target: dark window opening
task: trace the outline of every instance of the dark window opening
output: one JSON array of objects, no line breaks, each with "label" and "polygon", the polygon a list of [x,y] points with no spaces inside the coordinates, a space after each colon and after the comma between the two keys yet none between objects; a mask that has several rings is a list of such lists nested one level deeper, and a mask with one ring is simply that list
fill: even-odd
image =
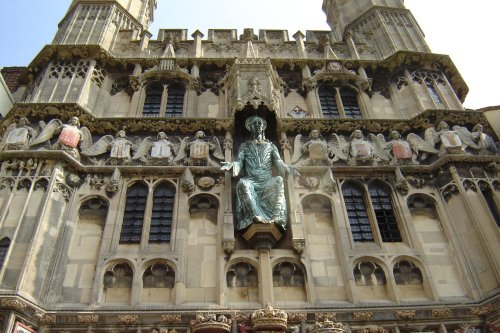
[{"label": "dark window opening", "polygon": [[374,186],[369,189],[370,196],[375,214],[378,226],[383,242],[401,242],[402,240],[391,201],[390,194],[382,187],[378,186]]},{"label": "dark window opening", "polygon": [[161,183],[163,184],[158,185],[153,194],[153,203],[149,241],[151,243],[165,243],[170,241],[173,216],[174,202],[176,192],[174,187],[169,184]]},{"label": "dark window opening", "polygon": [[336,100],[336,91],[332,84],[324,84],[319,87],[318,92],[322,111],[324,118],[339,118],[340,116]]},{"label": "dark window opening", "polygon": [[437,104],[442,104],[442,102],[435,88],[432,84],[427,84],[427,89],[433,101]]},{"label": "dark window opening", "polygon": [[350,89],[345,89],[341,90],[341,98],[346,118],[362,118],[360,108],[357,100],[357,96],[356,92],[355,92]]},{"label": "dark window opening", "polygon": [[127,196],[120,239],[120,244],[137,244],[141,242],[142,229],[148,193],[148,187],[144,184],[140,183],[136,183],[127,190]]},{"label": "dark window opening", "polygon": [[158,117],[160,114],[161,103],[163,91],[163,86],[159,84],[151,84],[146,89],[146,95],[143,110],[143,116],[152,117]]},{"label": "dark window opening", "polygon": [[165,117],[178,117],[182,116],[185,90],[185,88],[179,84],[170,84],[168,87],[168,94],[166,110]]},{"label": "dark window opening", "polygon": [[352,184],[349,184],[343,188],[343,195],[351,229],[353,240],[356,242],[373,242],[374,240],[369,220],[364,198],[363,191]]}]

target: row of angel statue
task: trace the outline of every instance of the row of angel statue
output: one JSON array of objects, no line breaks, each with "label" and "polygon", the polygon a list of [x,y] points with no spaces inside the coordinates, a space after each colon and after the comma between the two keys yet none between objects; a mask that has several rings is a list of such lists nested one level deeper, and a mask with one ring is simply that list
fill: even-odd
[{"label": "row of angel statue", "polygon": [[78,117],[72,117],[67,124],[63,124],[60,119],[54,119],[46,124],[41,120],[38,131],[33,128],[27,118],[21,117],[17,123],[9,126],[0,144],[0,151],[7,150],[23,150],[27,149],[42,150],[63,150],[78,160],[85,159],[95,164],[99,164],[98,157],[107,156],[103,164],[129,164],[133,162],[141,164],[164,165],[180,165],[209,166],[220,167],[219,163],[224,157],[218,138],[214,136],[207,136],[203,131],[199,131],[192,137],[181,138],[177,136],[170,137],[164,132],[159,132],[155,139],[148,137],[142,139],[137,136],[129,139],[125,131],[121,130],[117,132],[116,136],[108,135],[103,136],[93,143],[92,135],[87,127],[81,127]]},{"label": "row of angel statue", "polygon": [[[33,128],[27,118],[23,117],[7,128],[0,143],[0,151],[11,150],[63,150],[78,160],[84,159],[95,164],[127,164],[134,163],[148,165],[177,165],[210,166],[218,167],[225,158],[217,136],[207,136],[203,131],[199,131],[192,137],[167,136],[166,132],[159,132],[155,138],[147,137],[142,139],[137,136],[129,139],[125,131],[121,130],[114,136],[105,134],[94,143],[90,131],[85,127],[81,127],[78,117],[73,117],[65,125],[60,119],[53,119],[47,123],[40,121],[37,129]],[[414,133],[409,133],[404,139],[398,131],[392,131],[387,140],[383,134],[369,134],[365,136],[361,130],[354,130],[349,137],[333,133],[324,138],[318,130],[312,130],[308,136],[300,134],[295,136],[292,164],[299,166],[331,165],[335,163],[353,165],[376,165],[417,164],[433,155],[440,156],[447,154],[466,154],[497,155],[500,151],[492,138],[484,132],[482,125],[474,126],[471,133],[466,127],[454,126],[451,130],[447,123],[443,121],[436,127],[432,126],[426,129],[423,138]]]},{"label": "row of angel statue", "polygon": [[299,134],[295,137],[292,164],[297,165],[329,165],[337,162],[352,165],[376,165],[417,164],[433,155],[440,156],[447,154],[466,154],[497,155],[500,151],[497,144],[490,136],[483,132],[483,126],[479,124],[474,127],[471,133],[466,127],[454,126],[451,130],[447,122],[441,121],[437,127],[432,126],[426,129],[423,138],[414,133],[409,133],[405,140],[398,131],[392,130],[387,141],[384,135],[380,133],[376,135],[371,133],[365,137],[362,131],[358,129],[353,131],[349,138],[333,133],[327,139],[323,138],[318,130],[312,130],[308,136]]}]

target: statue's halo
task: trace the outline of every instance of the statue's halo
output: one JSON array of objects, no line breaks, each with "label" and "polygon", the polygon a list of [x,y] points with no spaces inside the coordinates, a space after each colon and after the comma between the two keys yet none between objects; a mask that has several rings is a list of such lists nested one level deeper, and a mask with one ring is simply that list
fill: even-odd
[{"label": "statue's halo", "polygon": [[261,117],[257,116],[251,116],[253,117],[249,117],[245,122],[245,126],[248,131],[251,131],[251,126],[252,122],[256,119],[260,119],[263,123],[263,129],[265,130],[267,127],[267,123],[265,119]]}]

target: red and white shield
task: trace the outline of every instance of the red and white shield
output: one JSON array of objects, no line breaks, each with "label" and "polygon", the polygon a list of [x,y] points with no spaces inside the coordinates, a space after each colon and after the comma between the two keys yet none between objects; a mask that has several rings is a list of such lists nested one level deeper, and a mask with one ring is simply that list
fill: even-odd
[{"label": "red and white shield", "polygon": [[58,139],[58,142],[64,145],[72,148],[76,148],[80,140],[80,132],[77,128],[71,127],[64,127],[61,132]]},{"label": "red and white shield", "polygon": [[397,141],[393,143],[392,148],[393,154],[396,158],[397,159],[411,159],[413,154],[411,149],[409,143],[404,141]]}]

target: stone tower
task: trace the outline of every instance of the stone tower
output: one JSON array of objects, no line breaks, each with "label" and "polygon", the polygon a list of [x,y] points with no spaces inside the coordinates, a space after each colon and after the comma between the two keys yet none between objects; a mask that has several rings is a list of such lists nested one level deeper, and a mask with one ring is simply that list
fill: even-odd
[{"label": "stone tower", "polygon": [[462,102],[469,90],[449,56],[431,53],[415,20],[400,0],[324,0],[323,7],[332,30],[296,32],[291,38],[287,30],[209,29],[206,35],[197,30],[188,36],[188,29],[160,29],[156,40],[149,31],[156,0],[73,0],[52,44],[45,46],[25,69],[18,68],[9,79],[17,101],[0,122],[0,324],[4,332],[56,332],[229,333],[260,332],[341,333],[482,332],[498,330],[500,277],[500,163],[498,138],[482,112],[463,109]]}]

